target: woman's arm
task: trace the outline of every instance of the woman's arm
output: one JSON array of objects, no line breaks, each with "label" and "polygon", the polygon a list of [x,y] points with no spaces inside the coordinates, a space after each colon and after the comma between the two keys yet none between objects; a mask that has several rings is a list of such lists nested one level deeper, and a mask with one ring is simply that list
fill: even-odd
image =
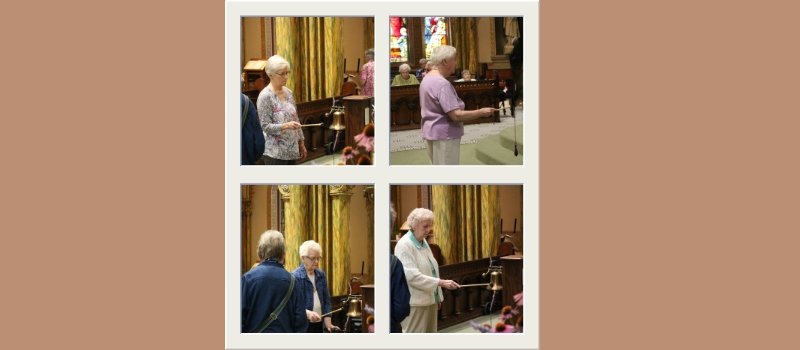
[{"label": "woman's arm", "polygon": [[461,109],[456,109],[449,112],[447,114],[450,120],[456,122],[463,122],[492,116],[494,112],[494,109],[489,107],[479,109],[475,110],[465,111]]},{"label": "woman's arm", "polygon": [[428,276],[422,273],[419,269],[411,251],[404,246],[398,245],[396,251],[396,255],[403,265],[406,278],[409,286],[417,289],[431,291],[438,287],[440,278]]}]

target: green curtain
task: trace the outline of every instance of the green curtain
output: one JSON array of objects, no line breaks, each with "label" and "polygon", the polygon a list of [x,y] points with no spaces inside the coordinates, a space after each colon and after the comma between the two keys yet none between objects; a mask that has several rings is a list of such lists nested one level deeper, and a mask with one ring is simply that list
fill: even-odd
[{"label": "green curtain", "polygon": [[300,245],[307,240],[314,240],[320,244],[323,258],[319,267],[326,272],[331,295],[343,295],[349,292],[348,286],[350,275],[349,222],[350,210],[350,198],[353,186],[345,185],[291,185],[280,187],[285,202],[284,207],[285,233],[287,254],[286,263],[287,270],[291,271],[302,264],[299,252]]},{"label": "green curtain", "polygon": [[499,227],[500,209],[498,205],[498,189],[496,185],[432,185],[432,203],[434,214],[434,231],[436,238],[436,242],[440,247],[447,263],[451,264],[488,257],[495,253],[499,240]]},{"label": "green curtain", "polygon": [[462,70],[467,69],[474,74],[477,70],[478,63],[477,44],[477,18],[473,17],[449,17],[449,23],[451,34],[452,46],[456,47],[458,53],[457,58],[458,62],[456,67]]},{"label": "green curtain", "polygon": [[294,91],[296,103],[316,100],[335,96],[340,90],[343,80],[343,76],[340,71],[343,65],[344,57],[342,45],[342,18],[330,17],[276,17],[274,22],[275,34],[275,53],[282,56],[291,64],[291,73],[286,86]]}]

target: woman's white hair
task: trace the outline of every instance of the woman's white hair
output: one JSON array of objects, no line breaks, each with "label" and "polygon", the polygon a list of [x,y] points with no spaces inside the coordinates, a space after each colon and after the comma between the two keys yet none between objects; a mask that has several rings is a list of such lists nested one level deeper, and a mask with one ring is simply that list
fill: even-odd
[{"label": "woman's white hair", "polygon": [[471,72],[467,69],[463,69],[461,73],[462,77],[466,74],[470,74],[471,76]]},{"label": "woman's white hair", "polygon": [[408,64],[403,63],[405,64],[400,65],[399,70],[401,72],[405,71],[408,72],[412,69],[411,68]]},{"label": "woman's white hair", "polygon": [[319,243],[318,243],[313,240],[309,240],[302,243],[299,248],[299,252],[301,257],[307,257],[308,255],[311,251],[315,251],[321,255],[322,253],[322,249]]},{"label": "woman's white hair", "polygon": [[365,56],[370,60],[374,60],[374,49],[372,48],[365,50]]},{"label": "woman's white hair", "polygon": [[274,230],[268,230],[261,235],[258,246],[258,256],[260,260],[271,259],[275,259],[279,261],[283,260],[285,256],[285,243],[284,238],[281,232]]},{"label": "woman's white hair", "polygon": [[267,75],[275,75],[278,71],[286,69],[286,70],[290,69],[290,64],[282,56],[278,55],[273,55],[267,60],[266,71]]},{"label": "woman's white hair", "polygon": [[433,66],[437,66],[441,65],[443,61],[450,59],[454,59],[456,55],[457,51],[455,47],[448,45],[441,45],[441,46],[434,48],[431,56],[429,61]]},{"label": "woman's white hair", "polygon": [[410,212],[407,218],[407,222],[410,228],[414,228],[419,222],[431,220],[430,221],[434,220],[434,215],[432,211],[428,209],[424,208],[416,208]]}]

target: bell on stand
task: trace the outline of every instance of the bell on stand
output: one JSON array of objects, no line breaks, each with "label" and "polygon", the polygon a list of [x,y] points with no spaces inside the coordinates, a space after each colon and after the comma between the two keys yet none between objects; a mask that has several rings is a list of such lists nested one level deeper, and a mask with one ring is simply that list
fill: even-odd
[{"label": "bell on stand", "polygon": [[334,97],[332,107],[328,113],[325,113],[323,126],[327,126],[329,130],[331,130],[335,132],[334,138],[325,145],[326,154],[331,154],[335,153],[344,147],[344,140],[340,140],[341,135],[341,131],[346,129],[344,108],[338,105]]},{"label": "bell on stand", "polygon": [[[347,307],[346,319],[344,327],[344,331],[350,333],[362,333],[362,310],[363,308],[361,295],[353,294],[352,289],[352,284],[350,284],[350,292],[347,298],[343,300],[343,304]],[[357,277],[353,277],[350,281],[357,280],[361,280]]]},{"label": "bell on stand", "polygon": [[503,290],[502,279],[502,266],[492,266],[490,260],[490,265],[487,271],[481,275],[485,278],[488,275],[491,281],[487,283],[467,284],[459,286],[462,288],[467,287],[486,286],[487,290],[492,292],[492,296],[491,300],[487,306],[484,311],[487,314],[491,312],[495,303],[497,293]]}]

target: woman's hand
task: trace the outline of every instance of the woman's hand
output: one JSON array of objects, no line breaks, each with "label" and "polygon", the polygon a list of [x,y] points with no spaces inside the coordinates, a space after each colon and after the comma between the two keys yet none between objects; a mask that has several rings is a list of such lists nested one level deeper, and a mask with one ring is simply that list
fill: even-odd
[{"label": "woman's hand", "polygon": [[494,112],[494,108],[489,107],[485,107],[478,110],[482,117],[486,118],[489,117],[493,116]]},{"label": "woman's hand", "polygon": [[325,317],[324,320],[324,327],[328,332],[341,331],[341,330],[338,326],[332,325],[331,321],[331,317]]},{"label": "woman's hand", "polygon": [[300,160],[305,159],[307,155],[307,150],[304,144],[304,142],[303,140],[299,140],[299,146]]},{"label": "woman's hand", "polygon": [[452,290],[460,288],[459,284],[452,280],[450,280],[440,279],[438,284],[439,286],[447,289]]},{"label": "woman's hand", "polygon": [[281,124],[281,130],[287,130],[287,129],[291,130],[295,129],[299,129],[301,128],[301,124],[299,122],[295,121],[291,121],[289,122],[288,122]]},{"label": "woman's hand", "polygon": [[309,321],[312,322],[319,322],[321,319],[319,314],[315,312],[308,310],[306,310],[306,314]]}]

